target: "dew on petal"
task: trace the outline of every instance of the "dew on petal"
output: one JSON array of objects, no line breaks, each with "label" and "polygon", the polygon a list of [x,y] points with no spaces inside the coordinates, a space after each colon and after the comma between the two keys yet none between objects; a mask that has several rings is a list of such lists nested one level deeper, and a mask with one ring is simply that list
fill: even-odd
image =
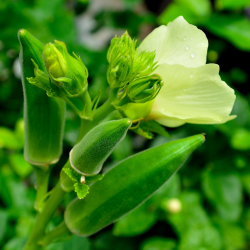
[{"label": "dew on petal", "polygon": [[185,42],[186,38],[186,37],[184,37],[183,39]]},{"label": "dew on petal", "polygon": [[191,55],[191,58],[195,58],[196,56],[195,52],[194,54],[193,52]]},{"label": "dew on petal", "polygon": [[190,47],[188,46],[186,46],[186,50],[189,50]]},{"label": "dew on petal", "polygon": [[190,38],[191,41],[193,41],[193,38]]},{"label": "dew on petal", "polygon": [[193,78],[193,74],[190,74],[190,78]]}]

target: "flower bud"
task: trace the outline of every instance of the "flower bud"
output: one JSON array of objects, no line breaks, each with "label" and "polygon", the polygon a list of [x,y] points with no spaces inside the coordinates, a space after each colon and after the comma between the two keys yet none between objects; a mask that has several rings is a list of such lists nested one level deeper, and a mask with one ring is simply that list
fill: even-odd
[{"label": "flower bud", "polygon": [[132,81],[136,78],[149,75],[155,70],[157,66],[156,67],[157,62],[154,62],[155,56],[155,52],[151,52],[143,51],[139,53],[136,48],[136,41],[131,39],[127,32],[120,37],[115,37],[111,40],[111,44],[108,51],[107,55],[107,59],[109,63],[107,74],[107,79],[111,88],[123,88],[128,83]]},{"label": "flower bud", "polygon": [[74,54],[75,58],[70,55],[67,50],[66,45],[62,42],[55,40],[55,44],[49,43],[44,47],[43,52],[43,60],[47,71],[49,75],[52,80],[53,84],[62,89],[65,94],[70,97],[74,97],[80,95],[83,91],[87,85],[88,72],[85,66],[79,56],[79,58]]},{"label": "flower bud", "polygon": [[163,84],[162,80],[160,76],[156,74],[153,75],[139,78],[138,78],[130,83],[129,84],[127,88],[127,95],[131,102],[136,103],[144,103],[154,99],[156,97],[160,90],[163,85]]},{"label": "flower bud", "polygon": [[134,59],[136,41],[132,40],[126,31],[121,37],[115,37],[111,40],[111,44],[108,51],[107,55],[107,59],[109,63],[109,64],[107,72],[107,79],[111,88],[119,88],[125,86],[128,82],[132,80],[133,74],[132,76],[133,70],[133,57]]},{"label": "flower bud", "polygon": [[129,51],[131,52],[135,52],[136,40],[132,40],[130,36],[129,37],[128,32],[126,32],[120,37],[115,36],[111,41],[111,43],[107,53],[107,59],[109,63],[110,63],[118,57],[119,57],[124,53]]}]

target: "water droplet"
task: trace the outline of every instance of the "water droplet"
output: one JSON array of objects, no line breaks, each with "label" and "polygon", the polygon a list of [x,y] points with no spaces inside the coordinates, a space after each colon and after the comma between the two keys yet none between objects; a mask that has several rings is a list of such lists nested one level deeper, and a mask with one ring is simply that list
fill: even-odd
[{"label": "water droplet", "polygon": [[184,37],[183,39],[185,42],[186,38],[186,37]]},{"label": "water droplet", "polygon": [[176,49],[177,48],[180,46],[176,45]]},{"label": "water droplet", "polygon": [[193,78],[193,74],[190,74],[190,78]]},{"label": "water droplet", "polygon": [[195,58],[196,56],[195,52],[194,54],[193,52],[191,55],[191,58]]},{"label": "water droplet", "polygon": [[201,42],[201,45],[204,45],[204,42]]},{"label": "water droplet", "polygon": [[193,41],[193,38],[190,38],[191,41]]},{"label": "water droplet", "polygon": [[188,46],[186,46],[186,50],[189,50],[190,47]]}]

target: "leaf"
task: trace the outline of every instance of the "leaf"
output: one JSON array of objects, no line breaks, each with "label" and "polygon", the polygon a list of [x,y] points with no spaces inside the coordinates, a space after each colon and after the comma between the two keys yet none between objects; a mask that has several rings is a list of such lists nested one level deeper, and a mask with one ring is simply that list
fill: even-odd
[{"label": "leaf", "polygon": [[9,149],[16,150],[22,149],[22,144],[18,139],[14,133],[14,132],[9,129],[4,127],[0,127],[0,148],[5,148]]},{"label": "leaf", "polygon": [[9,155],[9,160],[11,165],[14,170],[19,176],[23,178],[28,176],[32,171],[33,169],[31,165],[24,159],[23,154],[16,153],[14,154]]},{"label": "leaf", "polygon": [[231,145],[234,149],[243,151],[248,150],[250,149],[250,131],[244,128],[240,128],[236,130],[235,131],[232,135],[230,142]]},{"label": "leaf", "polygon": [[46,247],[46,250],[80,250],[78,249],[86,250],[90,250],[90,244],[87,238],[76,236],[78,235],[73,235],[73,237],[69,240],[65,242],[55,243],[51,244],[50,246]]},{"label": "leaf", "polygon": [[182,16],[190,23],[194,24],[198,24],[205,23],[209,17],[211,13],[211,4],[209,0],[176,0],[172,3],[170,3],[160,16],[157,21],[161,24],[166,24],[180,16]]},{"label": "leaf", "polygon": [[0,223],[1,221],[0,226],[0,242],[1,242],[4,236],[6,229],[7,224],[8,214],[5,210],[0,210]]},{"label": "leaf", "polygon": [[246,51],[250,51],[250,23],[249,19],[248,19],[242,15],[236,14],[229,14],[213,13],[209,21],[204,24],[207,29],[218,36],[226,39],[239,49],[242,50]]},{"label": "leaf", "polygon": [[172,225],[178,234],[180,238],[180,245],[178,246],[178,250],[195,249],[202,249],[221,250],[221,242],[220,235],[217,229],[214,227],[212,225],[209,218],[201,204],[201,200],[199,194],[194,192],[183,192],[179,198],[183,207],[179,213],[172,213],[168,215],[168,220]]},{"label": "leaf", "polygon": [[153,226],[153,225],[156,221],[157,217],[155,210],[156,209],[151,210],[148,204],[149,203],[144,203],[130,213],[124,216],[124,217],[117,221],[114,227],[113,232],[115,236],[134,236],[139,235],[145,232]]},{"label": "leaf", "polygon": [[166,136],[167,137],[171,137],[167,131],[166,131],[165,127],[162,126],[157,122],[153,120],[148,120],[150,121],[141,121],[140,123],[140,127],[145,130],[147,130],[151,132],[154,132],[160,135]]},{"label": "leaf", "polygon": [[12,239],[6,243],[3,249],[4,250],[12,250],[23,249],[23,247],[24,247],[27,240],[26,238],[14,238]]},{"label": "leaf", "polygon": [[232,0],[216,0],[215,5],[217,9],[222,9],[235,10],[242,9],[248,6],[249,6],[249,0],[236,0],[238,1]]},{"label": "leaf", "polygon": [[79,183],[75,183],[74,185],[75,189],[75,193],[76,192],[79,199],[83,199],[89,192],[89,186],[86,184]]},{"label": "leaf", "polygon": [[242,205],[241,203],[243,194],[242,193],[242,186],[239,178],[237,175],[229,173],[215,173],[211,171],[207,171],[204,175],[202,185],[205,194],[209,200],[215,207],[220,217],[226,220],[230,221],[234,221],[238,219],[241,213],[242,209]]},{"label": "leaf", "polygon": [[98,175],[90,176],[85,176],[85,183],[81,183],[81,179],[82,175],[75,171],[70,165],[71,164],[66,164],[63,168],[62,170],[67,174],[74,183],[73,185],[74,185],[75,192],[76,192],[79,199],[83,199],[89,192],[89,188],[88,184],[89,184],[95,181],[100,180],[104,177],[104,175],[96,174]]},{"label": "leaf", "polygon": [[100,182],[95,182],[91,187],[91,191],[87,197],[83,200],[75,199],[67,206],[65,213],[65,222],[70,231],[78,235],[86,236],[94,234],[106,226],[112,223],[135,208],[147,199],[171,177],[180,167],[194,150],[204,142],[204,135],[197,135],[188,138],[174,141],[142,152],[126,159],[120,162],[105,174],[105,178]]},{"label": "leaf", "polygon": [[143,250],[175,250],[177,245],[175,241],[174,240],[170,238],[158,237],[153,237],[146,239],[142,244],[142,245],[140,249]]}]

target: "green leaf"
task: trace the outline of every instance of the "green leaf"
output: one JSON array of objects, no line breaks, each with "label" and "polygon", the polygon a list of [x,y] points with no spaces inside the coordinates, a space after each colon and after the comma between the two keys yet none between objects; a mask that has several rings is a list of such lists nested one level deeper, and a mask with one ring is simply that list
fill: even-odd
[{"label": "green leaf", "polygon": [[180,244],[177,248],[181,250],[192,249],[202,249],[221,250],[221,242],[220,235],[217,229],[213,227],[206,212],[202,206],[200,197],[198,193],[192,192],[183,192],[179,198],[182,205],[182,210],[178,213],[170,213],[168,216],[168,220],[172,225],[178,234],[180,238]]},{"label": "green leaf", "polygon": [[211,32],[218,36],[226,39],[239,49],[242,50],[246,51],[250,51],[250,20],[243,16],[244,15],[234,14],[229,14],[213,13],[209,21],[204,24],[207,29]]},{"label": "green leaf", "polygon": [[9,160],[11,165],[14,170],[19,176],[23,178],[28,176],[32,171],[33,169],[31,165],[24,159],[23,154],[16,153],[14,154],[9,155]]},{"label": "green leaf", "polygon": [[134,209],[130,214],[126,215],[116,222],[116,223],[113,230],[114,235],[119,236],[134,236],[139,235],[145,232],[152,227],[155,222],[156,222],[157,216],[155,212],[155,209],[150,209],[150,208],[147,202]]},{"label": "green leaf", "polygon": [[241,227],[237,224],[234,224],[226,222],[223,220],[216,220],[216,223],[221,232],[225,247],[226,250],[235,249],[247,249],[248,242],[247,241],[247,230],[244,230],[246,229]]},{"label": "green leaf", "polygon": [[0,242],[1,242],[4,236],[6,229],[7,224],[8,214],[5,210],[0,210],[0,223],[1,221],[0,226]]},{"label": "green leaf", "polygon": [[202,185],[205,194],[209,200],[216,208],[220,217],[226,220],[230,221],[234,221],[238,219],[241,213],[242,209],[242,186],[239,177],[230,173],[215,173],[211,171],[207,171],[204,175]]},{"label": "green leaf", "polygon": [[145,130],[149,130],[148,131],[157,133],[157,134],[169,137],[171,137],[167,131],[166,131],[165,127],[161,126],[160,124],[153,120],[148,120],[150,121],[141,121],[140,123],[140,127]]},{"label": "green leaf", "polygon": [[64,171],[67,175],[73,182],[73,185],[79,199],[83,199],[89,192],[89,188],[88,184],[89,184],[95,181],[100,180],[104,177],[104,175],[96,174],[98,175],[90,176],[85,176],[85,183],[81,183],[81,179],[82,175],[75,171],[70,165],[71,164],[67,164],[63,167],[62,171]]},{"label": "green leaf", "polygon": [[216,0],[215,5],[217,9],[224,9],[235,10],[242,9],[248,6],[249,6],[250,3],[249,0],[237,0],[239,1],[231,0]]},{"label": "green leaf", "polygon": [[9,149],[16,150],[22,149],[22,144],[18,139],[14,133],[14,132],[9,129],[4,127],[0,127],[0,148],[5,148]]},{"label": "green leaf", "polygon": [[170,238],[158,237],[153,237],[146,239],[142,244],[140,250],[175,250],[177,245],[175,241],[174,240]]},{"label": "green leaf", "polygon": [[233,134],[230,141],[231,145],[234,149],[243,151],[248,150],[250,149],[250,131],[244,128],[238,128]]},{"label": "green leaf", "polygon": [[174,141],[142,152],[126,159],[119,163],[105,174],[105,178],[100,182],[95,182],[91,187],[91,191],[87,197],[83,200],[75,199],[67,206],[65,213],[65,221],[70,231],[78,235],[86,236],[94,234],[106,226],[112,223],[135,208],[147,199],[171,177],[180,167],[194,150],[204,142],[204,135],[197,135],[188,138]]},{"label": "green leaf", "polygon": [[87,238],[81,237],[74,235],[73,236],[70,240],[69,240],[65,242],[56,243],[49,245],[51,246],[46,247],[46,250],[80,250],[78,249],[86,250],[90,250],[90,246],[89,242]]},{"label": "green leaf", "polygon": [[86,184],[79,183],[75,183],[74,185],[75,191],[76,192],[79,199],[83,199],[89,192],[89,186]]},{"label": "green leaf", "polygon": [[3,249],[4,250],[12,250],[23,249],[23,247],[24,247],[27,240],[26,238],[14,238],[12,239],[6,243]]},{"label": "green leaf", "polygon": [[198,24],[205,23],[209,17],[211,13],[211,4],[209,0],[175,0],[172,4],[171,2],[158,18],[158,22],[161,24],[167,24],[167,23],[172,21],[177,18],[177,17],[182,16],[190,23],[194,24]]}]

